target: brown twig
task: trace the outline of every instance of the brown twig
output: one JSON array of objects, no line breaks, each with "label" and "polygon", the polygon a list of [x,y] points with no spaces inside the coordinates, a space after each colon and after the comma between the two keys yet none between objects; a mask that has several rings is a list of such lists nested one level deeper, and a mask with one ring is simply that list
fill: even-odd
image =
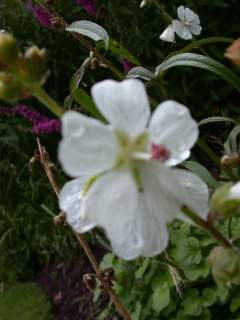
[{"label": "brown twig", "polygon": [[[115,306],[118,312],[123,318],[125,320],[131,320],[130,315],[122,304],[115,292],[111,286],[109,281],[104,278],[104,271],[100,268],[98,263],[94,255],[85,238],[82,234],[75,233],[77,239],[87,256],[96,274],[96,276],[101,283],[102,287],[108,294]],[[59,194],[60,188],[56,180],[56,178],[52,170],[52,164],[50,160],[49,156],[45,148],[41,144],[39,138],[37,138],[38,151],[39,161],[42,166],[55,193],[58,198]]]}]

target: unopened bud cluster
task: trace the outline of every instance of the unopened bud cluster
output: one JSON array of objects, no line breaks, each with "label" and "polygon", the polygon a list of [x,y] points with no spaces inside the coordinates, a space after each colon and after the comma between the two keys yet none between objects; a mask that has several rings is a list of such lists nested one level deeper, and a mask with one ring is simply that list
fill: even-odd
[{"label": "unopened bud cluster", "polygon": [[214,279],[218,285],[223,286],[227,286],[236,285],[240,284],[240,258],[239,254],[232,249],[231,248],[215,247],[212,251],[208,259],[211,267],[211,271]]},{"label": "unopened bud cluster", "polygon": [[15,102],[20,99],[28,98],[31,94],[31,89],[34,84],[42,84],[46,76],[46,53],[44,49],[40,49],[35,46],[29,48],[23,53],[20,52],[17,42],[13,35],[7,32],[0,32],[0,99],[1,99],[7,102]]}]

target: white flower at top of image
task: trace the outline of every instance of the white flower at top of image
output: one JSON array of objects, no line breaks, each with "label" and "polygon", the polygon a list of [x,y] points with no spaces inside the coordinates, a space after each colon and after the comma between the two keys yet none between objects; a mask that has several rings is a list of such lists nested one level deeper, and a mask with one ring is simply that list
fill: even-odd
[{"label": "white flower at top of image", "polygon": [[174,33],[176,33],[181,39],[188,40],[192,39],[193,35],[198,35],[200,34],[202,29],[200,25],[200,21],[199,16],[190,9],[183,6],[178,6],[177,11],[178,19],[176,19],[172,20],[172,22],[165,30],[160,36],[160,39],[166,41],[170,42],[174,42]]},{"label": "white flower at top of image", "polygon": [[62,119],[62,139],[59,146],[58,157],[65,172],[74,179],[66,183],[60,193],[59,199],[60,207],[66,214],[67,221],[76,232],[83,233],[97,226],[103,228],[110,240],[113,251],[120,257],[126,259],[133,259],[139,256],[151,256],[159,254],[168,246],[168,235],[167,224],[180,214],[182,205],[186,204],[205,219],[208,207],[208,188],[202,180],[192,173],[188,171],[171,167],[183,161],[189,157],[191,149],[198,137],[198,127],[185,106],[174,101],[165,101],[158,106],[150,119],[150,108],[145,88],[141,81],[134,79],[121,81],[105,80],[94,85],[91,92],[96,105],[109,124],[105,124],[97,120],[73,111],[66,112]]}]

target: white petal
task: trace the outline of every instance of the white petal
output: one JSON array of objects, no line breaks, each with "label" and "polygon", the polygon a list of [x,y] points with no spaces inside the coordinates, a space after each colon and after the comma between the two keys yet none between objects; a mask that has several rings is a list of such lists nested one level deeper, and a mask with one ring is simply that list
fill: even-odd
[{"label": "white petal", "polygon": [[154,215],[162,223],[167,223],[172,221],[179,210],[183,204],[183,199],[184,194],[181,189],[182,189],[172,169],[157,161],[149,161],[151,162],[144,163],[140,165],[140,169],[141,175],[143,182],[143,189],[145,205],[150,214]]},{"label": "white petal", "polygon": [[119,257],[127,260],[131,260],[136,258],[140,256],[144,256],[148,257],[156,255],[160,253],[166,249],[168,242],[168,234],[167,227],[165,223],[161,223],[161,219],[158,219],[153,215],[149,213],[144,203],[144,194],[139,192],[139,206],[136,212],[135,218],[129,222],[125,231],[125,236],[122,243],[118,243],[112,242],[112,246],[113,250]]},{"label": "white petal", "polygon": [[58,153],[59,160],[61,163],[65,172],[73,177],[78,177],[82,175],[94,175],[109,169],[113,167],[117,158],[119,148],[117,139],[113,130],[109,127],[94,119],[87,117],[76,112],[71,111],[65,113],[62,119],[62,130],[63,138],[60,143]]},{"label": "white petal", "polygon": [[151,142],[158,144],[164,144],[171,153],[171,157],[166,163],[169,165],[175,165],[181,162],[189,157],[191,151],[189,151],[196,141],[198,137],[198,125],[192,118],[189,111],[185,106],[174,101],[169,100],[160,104],[154,112],[150,121],[149,129]]},{"label": "white petal", "polygon": [[182,22],[178,20],[173,20],[172,23],[173,29],[177,34],[179,37],[185,40],[189,40],[192,39],[192,34],[189,30],[187,26]]},{"label": "white petal", "polygon": [[200,25],[198,24],[192,23],[194,24],[189,25],[188,28],[191,32],[191,33],[195,35],[199,35],[200,34],[202,29]]},{"label": "white petal", "polygon": [[[185,205],[186,205],[204,219],[208,218],[207,217],[209,204],[209,193],[207,185],[196,175],[189,171],[180,169],[174,169],[175,174],[179,182],[183,188],[185,193]],[[183,214],[179,214],[179,218],[183,220],[190,220]]]},{"label": "white petal", "polygon": [[183,6],[179,6],[177,10],[178,18],[184,23],[190,23],[194,22],[198,24],[200,24],[200,21],[199,16],[190,9]]},{"label": "white petal", "polygon": [[170,24],[163,32],[160,36],[159,38],[164,41],[170,42],[174,42],[175,40],[175,35],[172,25]]},{"label": "white petal", "polygon": [[110,80],[105,80],[94,85],[92,89],[92,96],[97,106],[106,119],[111,123],[114,128],[121,130],[129,135],[129,137],[135,137],[141,133],[142,133],[146,126],[150,115],[150,111],[149,104],[145,88],[142,82],[136,79],[128,79],[121,82]]},{"label": "white petal", "polygon": [[80,214],[81,210],[82,200],[81,192],[86,181],[87,177],[82,178],[78,178],[66,183],[62,189],[59,195],[59,205],[60,209],[66,213],[66,219],[68,223],[73,229],[75,232],[82,233],[88,231],[96,225],[86,218],[84,220]]},{"label": "white petal", "polygon": [[99,178],[93,185],[87,193],[83,200],[82,215],[87,216],[99,226],[104,228],[110,240],[120,244],[125,236],[125,232],[128,222],[133,219],[138,205],[138,193],[137,186],[130,172],[126,170],[118,170],[116,171],[112,171]]}]

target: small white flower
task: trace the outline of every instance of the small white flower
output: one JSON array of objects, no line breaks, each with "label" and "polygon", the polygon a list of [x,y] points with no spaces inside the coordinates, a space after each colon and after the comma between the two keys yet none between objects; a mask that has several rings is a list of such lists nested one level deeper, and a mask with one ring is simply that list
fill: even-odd
[{"label": "small white flower", "polygon": [[174,19],[172,22],[160,36],[160,39],[166,41],[170,42],[174,42],[174,37],[175,33],[181,38],[185,40],[189,40],[192,39],[193,35],[198,35],[200,34],[202,29],[200,25],[200,20],[198,15],[188,8],[187,8],[183,6],[179,6],[177,10],[177,14],[179,19]]},{"label": "small white flower", "polygon": [[175,34],[171,23],[163,32],[159,37],[161,40],[168,42],[175,42]]},{"label": "small white flower", "polygon": [[140,8],[142,8],[146,6],[148,2],[147,0],[142,0],[140,4]]},{"label": "small white flower", "polygon": [[195,175],[185,170],[168,168],[175,165],[189,157],[191,148],[194,144],[198,136],[198,127],[186,107],[174,101],[168,101],[161,103],[150,118],[150,109],[144,85],[139,80],[130,79],[120,82],[106,80],[94,85],[92,89],[92,96],[99,110],[111,125],[106,125],[97,120],[85,116],[73,111],[66,112],[62,119],[62,132],[63,138],[59,147],[59,159],[65,172],[76,179],[66,183],[61,191],[59,199],[60,208],[66,212],[67,221],[75,231],[80,233],[85,232],[97,226],[102,227],[109,238],[114,252],[119,256],[125,259],[133,259],[139,256],[151,256],[159,254],[167,247],[168,241],[167,224],[173,220],[180,212],[183,204],[187,205],[205,218],[207,210],[208,194],[207,186]]}]

